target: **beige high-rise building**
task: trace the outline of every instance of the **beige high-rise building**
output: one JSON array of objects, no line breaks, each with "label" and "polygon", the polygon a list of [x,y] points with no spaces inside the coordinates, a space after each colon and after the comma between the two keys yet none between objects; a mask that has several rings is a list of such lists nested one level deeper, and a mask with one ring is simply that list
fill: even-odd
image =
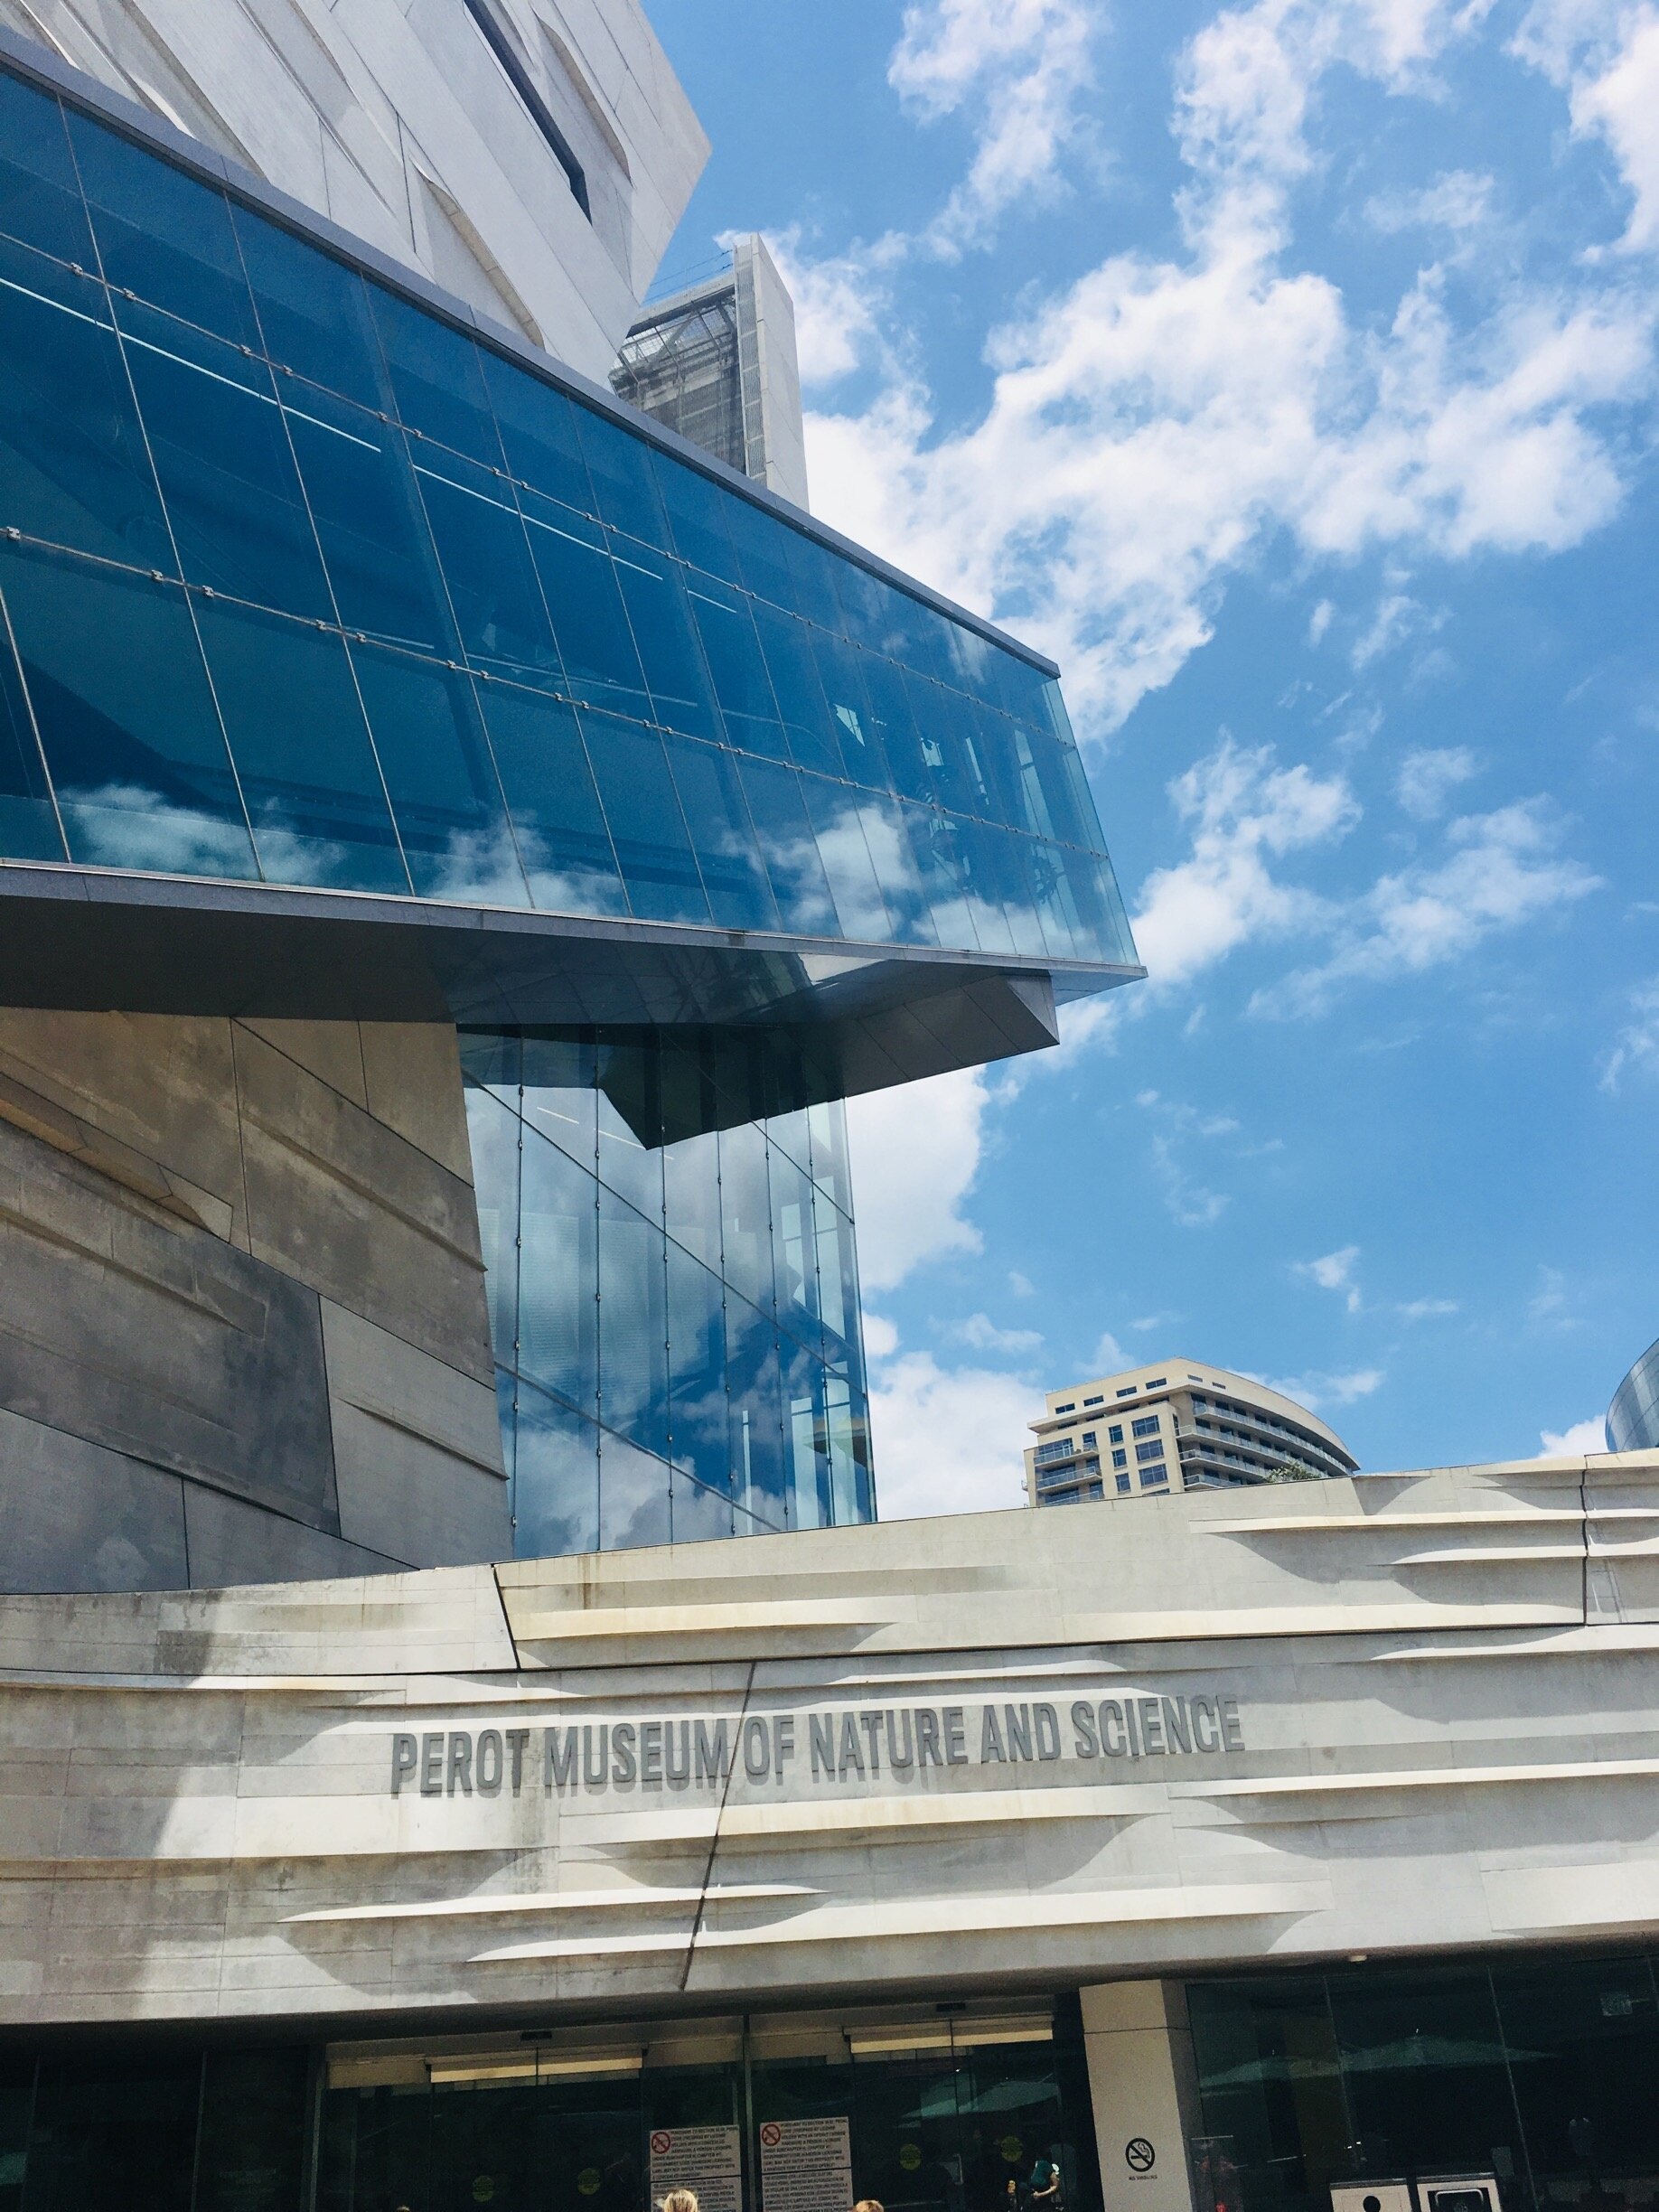
[{"label": "beige high-rise building", "polygon": [[1334,1431],[1297,1401],[1247,1377],[1184,1359],[1169,1359],[1047,1394],[1044,1416],[1029,1424],[1037,1440],[1025,1451],[1028,1504],[1036,1506],[1169,1493],[1182,1488],[1234,1486],[1353,1475],[1358,1464]]}]

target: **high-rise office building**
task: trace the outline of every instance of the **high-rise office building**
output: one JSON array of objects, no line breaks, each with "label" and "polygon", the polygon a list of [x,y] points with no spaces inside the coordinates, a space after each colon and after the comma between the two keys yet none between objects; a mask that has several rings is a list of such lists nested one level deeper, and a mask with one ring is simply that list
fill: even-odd
[{"label": "high-rise office building", "polygon": [[1358,1465],[1332,1429],[1294,1401],[1249,1378],[1180,1359],[1166,1360],[1047,1394],[1044,1416],[1029,1424],[1038,1440],[1026,1450],[1027,1504],[1036,1506],[1169,1494],[1173,1491],[1353,1475]]},{"label": "high-rise office building", "polygon": [[[842,539],[477,311],[17,39],[0,47],[0,1581],[12,1589],[214,1585],[861,1522],[875,1512],[842,1098],[1052,1042],[1056,1002],[1139,972],[1053,666]],[[460,10],[436,27],[395,10],[376,60],[402,87],[447,62]]]},{"label": "high-rise office building", "polygon": [[764,241],[757,233],[737,240],[721,270],[655,302],[632,326],[612,374],[613,387],[626,399],[803,509],[809,503],[792,301]]}]

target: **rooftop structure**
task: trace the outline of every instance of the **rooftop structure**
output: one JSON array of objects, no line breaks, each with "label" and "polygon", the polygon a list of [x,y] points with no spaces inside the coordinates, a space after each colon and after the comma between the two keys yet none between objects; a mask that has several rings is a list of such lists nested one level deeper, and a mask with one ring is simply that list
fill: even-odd
[{"label": "rooftop structure", "polygon": [[1035,1506],[1167,1494],[1178,1489],[1228,1487],[1352,1475],[1358,1465],[1333,1430],[1295,1401],[1248,1377],[1174,1358],[1048,1393],[1044,1416],[1029,1424],[1038,1441],[1026,1449],[1027,1503]]},{"label": "rooftop structure", "polygon": [[755,235],[738,240],[721,271],[653,303],[630,329],[610,381],[623,398],[801,508],[809,504],[792,301],[762,237]]}]

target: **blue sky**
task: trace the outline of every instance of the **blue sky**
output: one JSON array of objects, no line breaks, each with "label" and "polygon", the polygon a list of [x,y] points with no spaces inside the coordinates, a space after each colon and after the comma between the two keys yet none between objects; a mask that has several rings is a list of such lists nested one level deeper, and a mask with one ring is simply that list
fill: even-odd
[{"label": "blue sky", "polygon": [[706,259],[721,233],[763,229],[796,290],[816,511],[1055,655],[1150,979],[1073,1017],[1060,1053],[854,1105],[855,1186],[876,1368],[876,1467],[886,1513],[1016,1502],[1023,1429],[1044,1389],[1167,1351],[1270,1377],[1315,1403],[1372,1470],[1531,1456],[1554,1437],[1582,1449],[1623,1371],[1659,1330],[1653,1123],[1659,1095],[1659,691],[1655,349],[1659,296],[1659,11],[1646,0],[1301,0],[1114,9],[1089,0],[843,0],[831,10],[741,0],[651,0],[651,14],[715,145],[664,273]]}]

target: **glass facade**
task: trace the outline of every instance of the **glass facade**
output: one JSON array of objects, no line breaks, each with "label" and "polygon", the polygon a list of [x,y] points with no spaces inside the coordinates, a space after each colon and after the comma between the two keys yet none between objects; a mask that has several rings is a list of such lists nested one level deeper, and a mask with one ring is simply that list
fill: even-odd
[{"label": "glass facade", "polygon": [[797,2055],[774,2055],[765,2017],[717,2036],[700,2035],[704,2061],[585,2074],[566,2056],[537,2076],[534,2039],[497,2058],[505,2077],[328,2087],[324,2051],[301,2045],[257,2048],[93,2043],[40,2057],[0,2055],[0,2212],[464,2212],[486,2204],[495,2212],[644,2212],[651,2201],[650,2135],[658,2129],[732,2128],[739,2147],[743,2212],[761,2212],[760,2131],[768,2122],[839,2116],[849,2121],[854,2196],[875,2195],[893,2212],[1008,2212],[1009,2180],[1024,2186],[1039,2155],[1062,2167],[1066,2212],[1101,2212],[1090,2107],[1075,2000],[1060,2000],[1051,2033],[1006,2042],[933,2035],[931,2048],[857,2055],[840,2029],[782,2037]]},{"label": "glass facade", "polygon": [[844,1113],[839,1102],[763,1114],[778,1072],[755,1039],[740,1053],[728,1033],[698,1040],[673,1031],[586,1030],[539,1036],[464,1035],[463,1061],[518,1554],[536,1556],[870,1521],[874,1509]]},{"label": "glass facade", "polygon": [[1615,1452],[1659,1449],[1659,1343],[1653,1345],[1633,1366],[1617,1390],[1607,1416],[1606,1435],[1608,1450]]},{"label": "glass facade", "polygon": [[1437,2174],[1494,2173],[1505,2207],[1579,2207],[1580,2212],[1645,2212],[1659,2201],[1659,1992],[1653,1956],[1580,1957],[1542,1953],[1488,1964],[1465,1961],[1194,1984],[1188,1992],[1205,2132],[1195,2152],[1204,2200],[1226,2212],[1328,2212],[1331,2183]]},{"label": "glass facade", "polygon": [[1058,689],[1038,669],[567,393],[561,386],[65,103],[0,74],[0,858],[234,879],[1061,961],[1133,964],[1134,951]]}]

